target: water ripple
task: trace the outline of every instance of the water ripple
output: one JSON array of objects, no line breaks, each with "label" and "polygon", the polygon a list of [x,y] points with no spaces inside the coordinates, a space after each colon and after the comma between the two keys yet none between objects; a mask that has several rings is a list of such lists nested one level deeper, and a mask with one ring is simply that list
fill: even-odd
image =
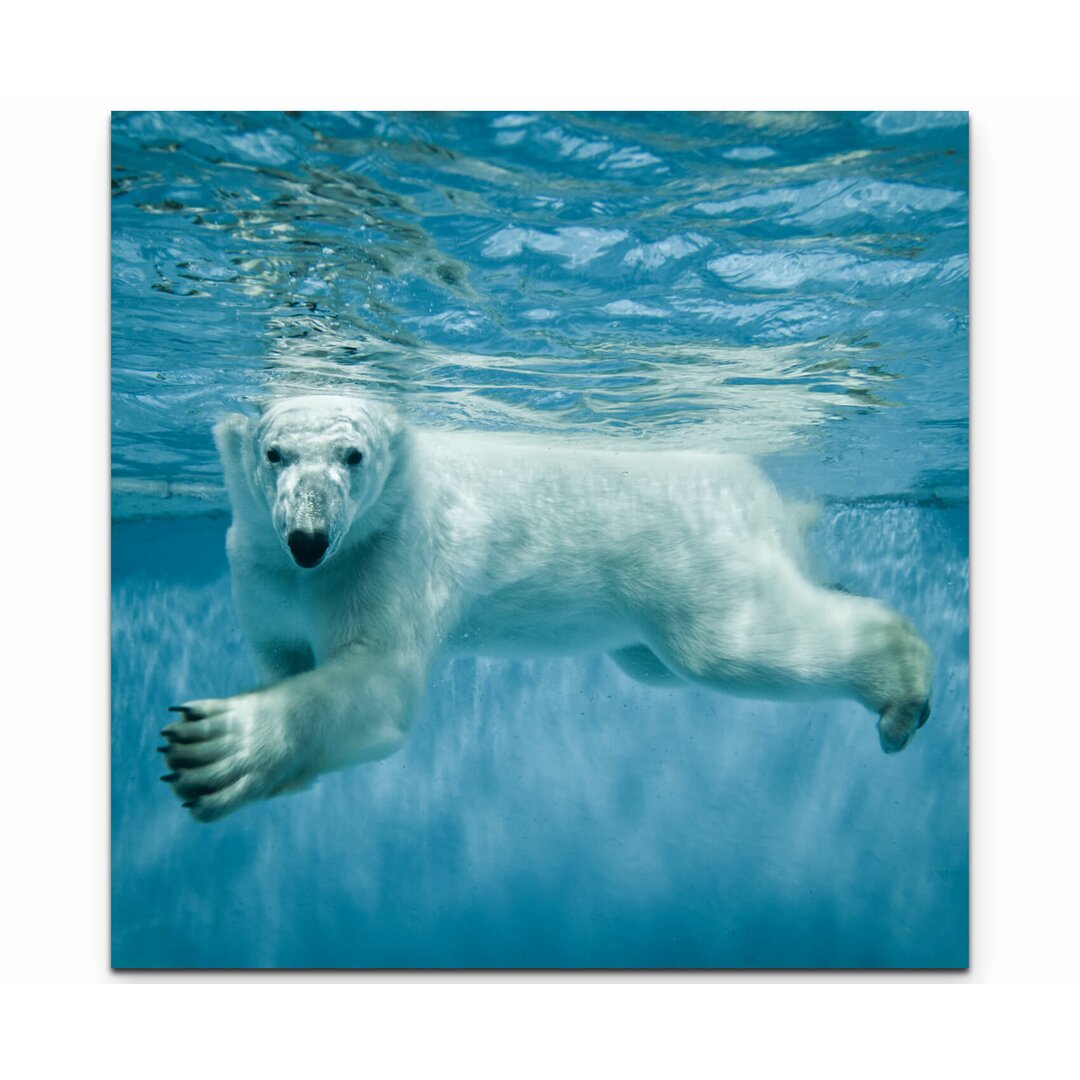
[{"label": "water ripple", "polygon": [[113,471],[120,480],[177,487],[220,479],[208,431],[217,414],[299,388],[353,387],[394,395],[423,423],[460,427],[511,427],[581,438],[629,437],[805,457],[816,489],[865,494],[863,462],[874,459],[880,491],[911,491],[922,476],[966,470],[967,300],[967,122],[953,114],[610,114],[120,113],[113,120]]}]

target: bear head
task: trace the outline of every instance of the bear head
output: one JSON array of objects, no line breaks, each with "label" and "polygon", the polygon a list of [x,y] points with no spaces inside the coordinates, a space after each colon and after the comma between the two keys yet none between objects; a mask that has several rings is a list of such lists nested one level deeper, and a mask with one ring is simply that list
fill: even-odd
[{"label": "bear head", "polygon": [[379,514],[373,513],[398,459],[405,425],[396,410],[373,400],[334,395],[316,395],[284,399],[271,404],[256,421],[235,413],[224,418],[214,429],[236,518],[247,511],[266,515],[283,549],[297,566],[311,570],[331,559],[351,535],[366,535],[378,526]]}]

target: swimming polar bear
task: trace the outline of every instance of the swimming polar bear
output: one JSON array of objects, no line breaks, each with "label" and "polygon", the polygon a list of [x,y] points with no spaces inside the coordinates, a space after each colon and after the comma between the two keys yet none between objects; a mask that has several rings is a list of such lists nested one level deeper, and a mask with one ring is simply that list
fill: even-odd
[{"label": "swimming polar bear", "polygon": [[801,518],[754,465],[744,459],[683,452],[596,450],[505,436],[412,430],[393,408],[375,401],[341,396],[309,396],[277,401],[257,420],[230,414],[214,429],[234,514],[227,541],[236,609],[262,669],[264,688],[227,698],[189,701],[163,733],[171,787],[198,821],[215,820],[255,800],[303,788],[322,773],[385,757],[402,746],[422,699],[431,665],[438,654],[513,655],[605,649],[625,672],[646,683],[670,685],[688,682],[759,697],[851,695],[879,714],[879,738],[886,753],[901,750],[929,715],[930,652],[910,623],[882,603],[817,585],[803,569]]}]

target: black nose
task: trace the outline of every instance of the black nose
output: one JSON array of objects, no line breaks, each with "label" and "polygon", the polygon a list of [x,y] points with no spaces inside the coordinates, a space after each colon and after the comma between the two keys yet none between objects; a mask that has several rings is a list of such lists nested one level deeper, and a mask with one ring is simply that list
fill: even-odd
[{"label": "black nose", "polygon": [[328,547],[328,537],[323,533],[315,533],[297,530],[290,533],[288,537],[288,545],[297,564],[305,568],[313,568],[321,561]]}]

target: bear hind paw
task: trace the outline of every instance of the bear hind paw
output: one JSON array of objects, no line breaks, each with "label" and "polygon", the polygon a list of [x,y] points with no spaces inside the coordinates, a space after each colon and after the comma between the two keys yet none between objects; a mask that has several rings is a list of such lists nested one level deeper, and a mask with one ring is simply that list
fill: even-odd
[{"label": "bear hind paw", "polygon": [[922,701],[909,702],[888,706],[881,713],[878,724],[878,730],[881,747],[886,754],[893,754],[901,751],[908,745],[918,729],[926,723],[930,714],[930,703],[927,699]]}]

